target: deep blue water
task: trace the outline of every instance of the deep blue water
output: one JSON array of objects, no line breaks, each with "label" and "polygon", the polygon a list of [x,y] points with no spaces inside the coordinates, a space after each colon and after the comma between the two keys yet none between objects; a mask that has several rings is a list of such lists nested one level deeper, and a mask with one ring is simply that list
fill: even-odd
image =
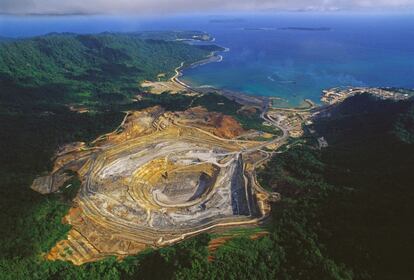
[{"label": "deep blue water", "polygon": [[[218,44],[230,48],[230,52],[222,54],[224,58],[222,62],[209,64],[185,70],[183,80],[197,86],[207,85],[256,95],[275,96],[283,98],[281,105],[292,106],[300,104],[306,97],[318,102],[322,89],[337,86],[389,86],[414,88],[414,16],[410,14],[375,15],[359,14],[324,14],[290,13],[292,14],[255,15],[242,15],[222,17],[212,16],[184,16],[151,18],[133,17],[100,16],[86,17],[82,16],[68,17],[0,17],[0,36],[19,37],[36,35],[52,32],[68,32],[91,33],[106,31],[173,30],[203,30],[213,34]],[[329,31],[280,30],[279,28],[292,27],[329,27]],[[233,17],[244,20],[225,21]],[[219,22],[210,22],[217,18],[226,20]],[[266,30],[254,30],[250,28],[269,28]]]}]

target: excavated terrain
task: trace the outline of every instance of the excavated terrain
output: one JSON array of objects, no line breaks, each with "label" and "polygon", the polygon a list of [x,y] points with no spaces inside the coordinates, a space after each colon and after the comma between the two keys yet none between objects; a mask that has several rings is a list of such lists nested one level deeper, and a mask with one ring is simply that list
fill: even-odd
[{"label": "excavated terrain", "polygon": [[258,186],[254,173],[257,162],[263,161],[266,155],[259,151],[266,143],[247,140],[236,140],[241,134],[246,133],[233,118],[217,113],[212,113],[200,108],[195,108],[182,112],[166,112],[159,106],[140,111],[128,113],[120,127],[115,131],[100,137],[88,146],[84,143],[74,143],[63,147],[57,152],[53,170],[50,175],[36,179],[31,188],[41,193],[49,193],[58,191],[70,177],[68,170],[75,172],[82,183],[74,204],[64,220],[72,226],[67,238],[59,242],[46,256],[51,260],[66,260],[78,264],[96,260],[110,255],[123,256],[137,253],[149,247],[160,247],[172,244],[194,235],[220,227],[256,224],[270,212],[269,200],[278,199],[277,195],[270,195]]}]

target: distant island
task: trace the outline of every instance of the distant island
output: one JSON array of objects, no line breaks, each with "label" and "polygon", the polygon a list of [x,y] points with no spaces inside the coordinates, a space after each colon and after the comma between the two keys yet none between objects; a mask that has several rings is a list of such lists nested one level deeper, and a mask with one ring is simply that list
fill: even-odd
[{"label": "distant island", "polygon": [[285,30],[302,31],[328,31],[332,30],[331,28],[327,27],[315,27],[317,28],[311,27],[282,27],[284,28],[279,28],[279,30]]},{"label": "distant island", "polygon": [[246,27],[244,28],[243,29],[243,30],[248,31],[266,31],[275,30],[275,28],[271,27],[263,27],[259,28],[253,27]]},{"label": "distant island", "polygon": [[245,22],[246,20],[242,18],[224,18],[220,19],[212,19],[208,22],[211,23],[236,23]]},{"label": "distant island", "polygon": [[329,31],[332,29],[328,27],[285,27],[278,28],[270,27],[244,27],[243,30],[248,31],[265,31],[278,30],[282,30],[303,31]]}]

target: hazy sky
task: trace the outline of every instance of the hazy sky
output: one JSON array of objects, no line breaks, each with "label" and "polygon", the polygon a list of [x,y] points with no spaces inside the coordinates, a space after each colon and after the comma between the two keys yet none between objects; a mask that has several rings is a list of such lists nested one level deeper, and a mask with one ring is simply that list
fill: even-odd
[{"label": "hazy sky", "polygon": [[374,10],[378,11],[401,10],[414,9],[414,0],[0,0],[0,12],[3,13],[141,13],[145,14],[199,12],[226,11],[258,11],[281,10],[315,10],[320,11],[343,10]]}]

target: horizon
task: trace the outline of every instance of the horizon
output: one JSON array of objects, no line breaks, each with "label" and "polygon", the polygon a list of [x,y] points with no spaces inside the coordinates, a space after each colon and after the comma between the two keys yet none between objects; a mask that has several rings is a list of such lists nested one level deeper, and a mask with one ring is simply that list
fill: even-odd
[{"label": "horizon", "polygon": [[[209,29],[212,20],[225,20],[221,23],[230,28],[233,24],[231,20],[237,19],[248,25],[252,24],[256,27],[264,27],[255,19],[268,20],[279,19],[280,26],[272,26],[275,27],[287,27],[287,25],[294,26],[309,25],[315,27],[336,27],[334,26],[322,26],[337,22],[357,21],[362,23],[373,20],[385,23],[391,21],[390,24],[396,20],[405,22],[406,21],[411,22],[411,12],[366,12],[360,11],[348,12],[344,11],[328,12],[313,12],[244,12],[181,14],[171,14],[166,16],[156,15],[148,15],[96,14],[92,15],[84,14],[56,15],[20,15],[0,14],[0,37],[13,38],[21,38],[45,35],[51,33],[64,33],[95,34],[105,32],[121,33],[126,32],[158,31],[177,30],[189,30],[200,29],[200,22],[203,26],[200,30]],[[193,26],[191,22],[197,22],[197,26]]]},{"label": "horizon", "polygon": [[57,12],[39,13],[32,12],[22,13],[13,13],[0,11],[0,17],[83,17],[125,17],[129,18],[133,17],[152,18],[195,17],[221,17],[248,16],[257,15],[261,16],[284,15],[321,15],[326,16],[333,15],[348,16],[352,15],[371,16],[398,15],[409,15],[414,14],[414,8],[412,9],[405,9],[375,10],[332,10],[328,11],[318,10],[280,10],[258,11],[225,11],[182,12],[163,14],[152,13],[142,14],[130,12],[105,13],[91,12],[65,12],[61,13]]},{"label": "horizon", "polygon": [[69,3],[65,2],[46,0],[3,0],[0,4],[0,15],[102,15],[169,15],[188,14],[229,13],[258,12],[258,13],[281,12],[355,12],[376,13],[381,12],[389,13],[396,12],[414,12],[414,0],[396,0],[392,1],[382,0],[377,1],[371,0],[353,0],[349,1],[339,0],[296,0],[286,3],[286,1],[274,0],[254,1],[256,0],[230,0],[224,1],[212,0],[208,0],[201,2],[196,2],[188,0],[177,0],[173,1],[159,0],[155,0],[150,2],[139,0],[120,0],[115,3],[111,0],[95,0],[89,1],[73,0]]}]

